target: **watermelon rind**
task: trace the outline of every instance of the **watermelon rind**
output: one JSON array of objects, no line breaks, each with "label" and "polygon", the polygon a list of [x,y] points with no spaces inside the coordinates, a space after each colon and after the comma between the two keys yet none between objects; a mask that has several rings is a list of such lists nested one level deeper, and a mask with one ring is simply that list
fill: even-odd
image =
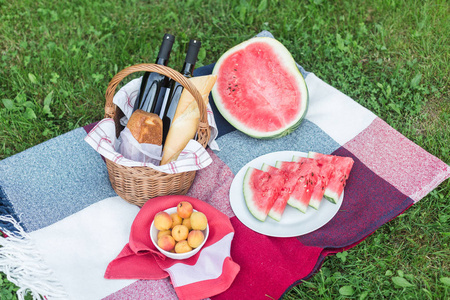
[{"label": "watermelon rind", "polygon": [[277,130],[266,132],[259,131],[249,127],[236,118],[223,104],[222,96],[217,83],[213,86],[212,91],[211,91],[215,105],[223,117],[234,127],[238,130],[252,137],[262,139],[273,139],[282,137],[291,133],[297,129],[302,122],[307,112],[309,104],[309,92],[304,78],[296,64],[294,59],[288,49],[276,39],[268,37],[254,37],[231,48],[222,55],[216,63],[212,73],[213,75],[217,75],[222,64],[230,55],[237,51],[242,50],[252,43],[259,42],[263,42],[269,44],[276,53],[277,57],[281,58],[284,70],[295,76],[296,80],[296,85],[299,87],[301,95],[301,108],[299,111],[297,116],[288,124]]},{"label": "watermelon rind", "polygon": [[340,195],[339,195],[336,193],[329,191],[326,190],[324,196],[324,198],[331,202],[331,203],[336,204],[337,204],[337,203],[339,199]]},{"label": "watermelon rind", "polygon": [[251,214],[257,219],[263,222],[264,222],[267,216],[264,212],[258,210],[253,200],[254,194],[251,188],[250,187],[250,182],[251,176],[254,170],[256,170],[255,168],[251,167],[249,167],[246,172],[243,182],[243,192],[246,205]]},{"label": "watermelon rind", "polygon": [[288,201],[287,204],[291,206],[292,207],[297,209],[303,213],[306,213],[308,206],[307,204],[301,202],[297,199],[296,198],[291,196]]},{"label": "watermelon rind", "polygon": [[263,166],[262,164],[261,170],[267,172],[270,166],[269,164],[263,163]]},{"label": "watermelon rind", "polygon": [[316,210],[318,210],[320,206],[321,201],[320,200],[311,198],[309,205],[311,207]]},{"label": "watermelon rind", "polygon": [[271,209],[268,214],[269,217],[278,222],[280,222],[282,217],[282,214],[275,211]]}]

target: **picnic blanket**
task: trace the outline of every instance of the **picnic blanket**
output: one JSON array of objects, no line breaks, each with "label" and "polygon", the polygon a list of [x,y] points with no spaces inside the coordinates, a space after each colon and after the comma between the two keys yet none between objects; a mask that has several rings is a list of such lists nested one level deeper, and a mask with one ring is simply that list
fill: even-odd
[{"label": "picnic blanket", "polygon": [[[237,131],[223,119],[210,99],[219,132],[216,141],[221,151],[207,150],[213,162],[207,167],[198,171],[193,184],[187,195],[205,202],[226,215],[234,228],[234,235],[231,245],[230,256],[240,269],[231,285],[210,299],[278,299],[294,285],[311,276],[321,265],[326,256],[355,246],[382,225],[399,215],[430,192],[450,176],[450,166],[409,140],[377,116],[299,65],[309,90],[310,104],[305,120],[292,134],[276,140],[257,140]],[[168,277],[158,280],[104,279],[105,270],[129,241],[130,228],[140,209],[117,196],[110,185],[104,160],[83,140],[95,124],[73,130],[1,161],[0,162],[0,229],[8,236],[0,239],[0,270],[20,287],[19,296],[28,290],[55,299],[175,299],[179,297]],[[249,229],[235,215],[230,205],[229,190],[236,173],[249,161],[264,154],[283,150],[312,151],[352,157],[355,162],[346,187],[342,205],[332,220],[317,230],[301,236],[284,238],[266,236]],[[194,75],[210,74],[214,65],[209,65],[197,69]],[[261,34],[271,36],[267,31]]]}]

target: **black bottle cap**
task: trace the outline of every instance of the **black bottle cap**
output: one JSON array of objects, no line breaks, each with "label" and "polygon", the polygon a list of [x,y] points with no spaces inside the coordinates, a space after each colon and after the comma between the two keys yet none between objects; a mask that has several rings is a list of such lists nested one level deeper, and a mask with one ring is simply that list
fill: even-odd
[{"label": "black bottle cap", "polygon": [[165,59],[165,60],[169,59],[170,54],[175,38],[173,35],[169,34],[166,33],[163,38],[163,40],[159,51],[158,58]]},{"label": "black bottle cap", "polygon": [[196,39],[191,39],[189,43],[189,44],[185,60],[185,62],[190,64],[195,65],[199,51],[199,50],[201,46],[201,41]]}]

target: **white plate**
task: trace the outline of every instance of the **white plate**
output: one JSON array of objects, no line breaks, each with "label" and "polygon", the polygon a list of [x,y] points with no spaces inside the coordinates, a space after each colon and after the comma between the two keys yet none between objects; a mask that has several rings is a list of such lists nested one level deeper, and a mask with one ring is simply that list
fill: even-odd
[{"label": "white plate", "polygon": [[262,223],[251,214],[246,205],[243,193],[243,179],[249,166],[260,169],[264,163],[274,166],[277,161],[292,161],[293,155],[306,157],[307,153],[295,151],[281,151],[263,155],[247,163],[236,175],[231,185],[230,192],[230,202],[233,212],[240,221],[249,228],[259,233],[270,236],[277,237],[291,237],[303,235],[314,231],[326,224],[333,218],[338,211],[343,201],[344,192],[336,205],[323,198],[318,211],[309,206],[305,214],[297,209],[287,205],[280,222],[278,222],[269,217]]}]

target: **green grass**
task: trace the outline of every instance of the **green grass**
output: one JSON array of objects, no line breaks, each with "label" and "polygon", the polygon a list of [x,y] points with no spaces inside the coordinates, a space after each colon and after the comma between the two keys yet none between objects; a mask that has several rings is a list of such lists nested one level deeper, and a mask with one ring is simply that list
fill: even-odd
[{"label": "green grass", "polygon": [[[183,63],[185,47],[191,37],[201,38],[203,45],[197,66],[213,63],[230,47],[253,36],[266,28],[289,49],[298,63],[375,113],[404,135],[446,163],[450,163],[450,94],[449,90],[450,56],[449,38],[450,26],[450,3],[446,1],[379,0],[369,1],[273,1],[267,0],[249,1],[112,1],[82,0],[66,2],[40,0],[0,1],[0,160],[8,157],[44,141],[102,118],[105,91],[109,81],[117,71],[134,64],[154,61],[163,34],[168,31],[177,37],[169,65],[178,70]],[[450,184],[448,180],[404,214],[383,226],[359,245],[339,255],[327,258],[320,272],[288,293],[285,299],[444,299],[450,297],[449,269],[450,210],[448,206],[450,195]],[[13,286],[2,276],[0,283],[0,299],[14,299]]]}]

